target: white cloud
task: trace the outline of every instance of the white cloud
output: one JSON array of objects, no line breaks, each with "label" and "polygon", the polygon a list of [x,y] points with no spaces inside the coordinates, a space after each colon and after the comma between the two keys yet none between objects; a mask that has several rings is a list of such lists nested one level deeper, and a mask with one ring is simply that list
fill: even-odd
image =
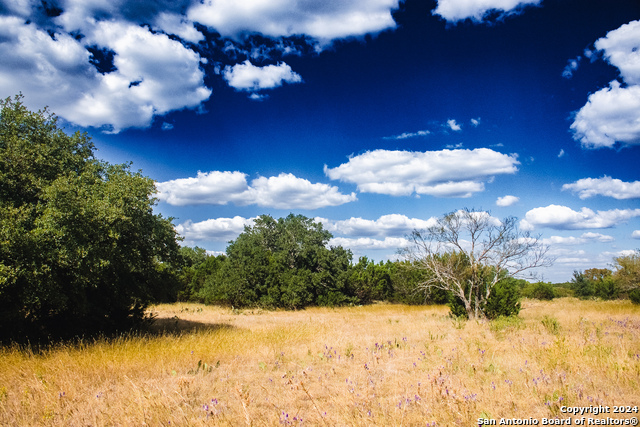
[{"label": "white cloud", "polygon": [[461,125],[458,124],[455,119],[451,119],[447,120],[447,126],[453,131],[457,131],[455,132],[461,131]]},{"label": "white cloud", "polygon": [[500,16],[515,14],[519,13],[521,9],[527,6],[538,5],[541,0],[438,0],[437,7],[432,13],[441,17],[450,22],[456,22],[468,19],[477,22],[481,22],[487,18],[490,14],[497,14]]},{"label": "white cloud", "polygon": [[507,195],[503,197],[499,197],[496,201],[496,205],[498,206],[505,207],[510,206],[518,202],[519,198],[515,196],[509,195]]},{"label": "white cloud", "polygon": [[355,252],[366,250],[387,249],[397,249],[405,247],[409,245],[409,241],[404,238],[386,237],[382,240],[365,237],[361,238],[354,238],[334,237],[329,242],[329,246],[341,246],[347,249],[351,249]]},{"label": "white cloud", "polygon": [[280,209],[315,209],[328,206],[335,206],[357,200],[355,193],[348,195],[342,194],[336,187],[320,183],[312,183],[307,180],[283,173],[275,177],[260,177],[253,180],[250,187],[246,179],[246,174],[239,172],[230,172],[212,171],[207,173],[199,172],[196,177],[184,178],[158,183],[158,199],[177,206],[204,204],[224,205],[231,203],[238,205],[247,205],[252,204]]},{"label": "white cloud", "polygon": [[220,171],[202,172],[198,171],[197,177],[183,178],[157,183],[158,199],[175,206],[203,204],[210,204],[225,205],[231,202],[242,205],[247,204],[249,187],[246,178],[246,174],[239,172]]},{"label": "white cloud", "polygon": [[636,239],[640,239],[640,230],[634,230],[631,235],[632,238]]},{"label": "white cloud", "polygon": [[176,230],[179,235],[185,238],[185,244],[192,244],[195,242],[204,240],[223,241],[228,241],[236,239],[244,230],[244,226],[252,226],[254,219],[252,218],[249,219],[238,216],[231,218],[224,218],[210,219],[195,223],[190,220],[176,226]]},{"label": "white cloud", "polygon": [[197,43],[204,40],[204,35],[195,28],[193,22],[189,21],[182,15],[174,13],[161,12],[154,20],[154,27],[168,34],[172,34],[192,43]]},{"label": "white cloud", "polygon": [[482,148],[471,150],[447,150],[420,152],[377,150],[351,157],[348,162],[334,168],[324,167],[325,173],[330,179],[357,184],[359,191],[400,196],[407,196],[414,193],[431,195],[439,197],[467,197],[484,190],[484,182],[499,174],[514,174],[517,170],[518,162],[515,155],[505,155],[489,149]]},{"label": "white cloud", "polygon": [[404,215],[398,214],[383,215],[376,220],[363,219],[359,217],[342,220],[334,221],[322,218],[316,218],[316,221],[322,222],[325,228],[329,231],[333,233],[350,236],[370,237],[374,236],[383,237],[394,237],[403,236],[410,233],[415,229],[425,229],[436,224],[436,219],[432,218],[425,220],[414,218],[410,218]]},{"label": "white cloud", "polygon": [[473,119],[473,117],[470,121],[473,126],[476,127],[480,125],[481,119],[479,116],[477,119]]},{"label": "white cloud", "polygon": [[[200,68],[200,56],[164,34],[154,34],[147,28],[121,22],[108,21],[93,22],[91,28],[80,41],[64,33],[57,33],[52,38],[46,31],[15,17],[0,17],[0,81],[0,93],[23,92],[27,105],[40,107],[46,104],[61,117],[78,125],[99,127],[108,126],[115,132],[128,127],[149,127],[154,116],[185,108],[195,108],[212,93],[203,83],[204,74]],[[88,46],[96,46],[116,52],[113,60],[116,71],[102,74],[91,64]]]},{"label": "white cloud", "polygon": [[245,62],[231,66],[225,67],[222,73],[224,79],[232,87],[238,90],[251,91],[257,91],[265,89],[272,89],[280,86],[284,83],[299,83],[303,80],[300,75],[292,71],[291,67],[285,63],[280,63],[277,65],[270,65],[262,67],[254,66],[248,59]]},{"label": "white cloud", "polygon": [[631,145],[640,144],[640,86],[636,85],[622,88],[619,82],[613,80],[608,87],[589,95],[587,103],[577,112],[574,121],[570,127],[574,134],[573,138],[580,141],[584,148],[591,148],[614,147],[616,142]]},{"label": "white cloud", "polygon": [[598,233],[587,232],[578,237],[572,236],[565,237],[559,236],[552,236],[549,238],[542,239],[542,243],[546,245],[581,245],[594,242],[607,243],[616,240],[611,236]]},{"label": "white cloud", "polygon": [[633,21],[610,32],[604,37],[594,42],[597,50],[603,52],[603,57],[611,64],[619,69],[620,75],[626,86],[622,86],[619,81],[612,81],[609,86],[589,95],[587,103],[577,112],[571,128],[574,133],[574,139],[579,140],[584,148],[614,147],[617,142],[627,145],[640,144],[640,21]]},{"label": "white cloud", "polygon": [[560,149],[560,151],[557,156],[559,158],[560,158],[564,157],[566,153],[565,152],[563,149]]},{"label": "white cloud", "polygon": [[213,28],[223,36],[238,39],[249,33],[260,33],[266,36],[278,38],[284,36],[307,35],[320,40],[329,40],[354,36],[359,36],[369,33],[375,33],[396,26],[390,11],[398,7],[399,0],[369,0],[365,2],[358,0],[322,1],[271,0],[205,0],[192,6],[187,12],[187,18]]},{"label": "white cloud", "polygon": [[525,230],[531,230],[538,227],[547,227],[555,229],[594,229],[609,228],[635,217],[640,216],[640,209],[634,209],[599,211],[595,212],[589,208],[583,207],[580,212],[575,211],[568,207],[556,205],[550,205],[546,207],[534,208],[526,213],[525,218],[521,222],[521,228]]},{"label": "white cloud", "polygon": [[355,193],[348,195],[340,193],[337,187],[331,186],[327,184],[317,183],[312,183],[306,179],[298,178],[291,174],[282,173],[276,177],[267,178],[263,177],[258,178],[252,181],[252,188],[250,192],[252,195],[252,202],[260,206],[271,207],[281,209],[315,209],[330,206],[335,206],[350,202],[357,200]]},{"label": "white cloud", "polygon": [[627,84],[634,85],[640,84],[640,20],[636,20],[623,25],[617,29],[610,32],[603,38],[601,38],[595,42],[595,48],[600,51],[603,51],[604,56],[610,64],[618,68],[623,79]]},{"label": "white cloud", "polygon": [[561,190],[569,190],[579,194],[580,199],[584,199],[599,195],[610,197],[620,200],[636,198],[640,198],[640,181],[629,182],[625,182],[618,179],[614,179],[608,176],[600,178],[584,178],[570,184],[564,184]]},{"label": "white cloud", "polygon": [[386,137],[383,139],[395,139],[399,140],[417,137],[422,137],[427,136],[432,133],[431,132],[427,130],[420,130],[416,132],[405,132],[399,135],[394,136],[390,137]]}]

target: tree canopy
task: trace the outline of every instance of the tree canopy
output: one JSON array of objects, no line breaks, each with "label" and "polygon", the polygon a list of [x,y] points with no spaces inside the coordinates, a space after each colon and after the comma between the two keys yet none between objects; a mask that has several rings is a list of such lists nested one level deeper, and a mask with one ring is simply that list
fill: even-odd
[{"label": "tree canopy", "polygon": [[68,135],[58,127],[56,116],[46,110],[31,112],[23,105],[21,95],[0,102],[0,330],[4,336],[18,336],[26,333],[61,336],[98,330],[126,327],[141,319],[148,304],[160,290],[153,287],[162,271],[159,265],[176,261],[178,252],[175,229],[169,220],[153,213],[155,186],[151,179],[130,171],[129,165],[112,165],[94,158],[94,146],[87,134],[77,133]]},{"label": "tree canopy", "polygon": [[339,305],[357,301],[348,287],[348,273],[352,256],[351,252],[339,247],[326,247],[332,235],[318,223],[301,215],[290,215],[285,218],[275,219],[268,215],[262,215],[255,219],[253,227],[248,226],[227,248],[227,257],[216,276],[206,282],[204,291],[205,301],[230,305],[237,307],[247,306],[280,307],[293,309],[314,305]]}]

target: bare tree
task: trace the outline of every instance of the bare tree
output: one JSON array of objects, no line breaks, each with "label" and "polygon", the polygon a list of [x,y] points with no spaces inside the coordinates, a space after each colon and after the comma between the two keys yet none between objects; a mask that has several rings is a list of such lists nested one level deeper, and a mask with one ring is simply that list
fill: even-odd
[{"label": "bare tree", "polygon": [[461,300],[470,319],[485,318],[483,309],[498,281],[507,277],[517,277],[527,270],[538,267],[550,266],[555,260],[547,256],[548,246],[542,244],[539,236],[533,236],[518,229],[516,217],[509,217],[500,221],[484,211],[465,209],[447,214],[436,220],[436,224],[423,231],[414,230],[409,237],[410,245],[399,252],[416,268],[429,270],[429,278],[419,286],[425,289],[436,287],[449,291]]}]

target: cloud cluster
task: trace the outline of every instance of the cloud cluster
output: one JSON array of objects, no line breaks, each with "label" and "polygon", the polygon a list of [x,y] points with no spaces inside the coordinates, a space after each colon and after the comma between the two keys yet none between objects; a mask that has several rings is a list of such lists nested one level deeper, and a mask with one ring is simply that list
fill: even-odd
[{"label": "cloud cluster", "polygon": [[600,178],[584,178],[570,184],[564,184],[561,190],[569,190],[579,195],[580,199],[584,199],[599,195],[603,196],[612,197],[619,200],[636,198],[640,198],[640,181],[629,182],[625,182],[619,179],[614,179],[608,176]]},{"label": "cloud cluster", "polygon": [[[272,38],[273,47],[253,46],[250,53],[264,60],[264,50],[280,50],[282,55],[300,52],[282,37],[297,35],[308,45],[320,49],[336,38],[359,36],[396,27],[391,12],[398,7],[399,0],[378,0],[310,1],[218,0],[214,1],[180,0],[173,2],[145,0],[130,2],[123,0],[67,0],[40,2],[24,1],[3,2],[0,8],[0,94],[3,98],[22,92],[29,107],[36,109],[47,105],[62,118],[79,125],[97,127],[113,133],[129,127],[145,128],[151,126],[155,118],[176,110],[199,108],[213,93],[205,83],[204,64],[209,62],[210,49],[201,46],[205,36],[196,24],[209,27],[210,31],[235,40],[222,40],[220,46],[213,44],[214,56],[236,49],[240,39],[249,44],[252,35],[259,34]],[[223,68],[222,77],[234,88],[253,92],[252,99],[265,99],[254,91],[302,81],[285,63],[260,67],[244,62]]]},{"label": "cloud cluster", "polygon": [[206,204],[225,205],[229,203],[242,206],[254,204],[260,206],[281,209],[314,209],[330,206],[335,206],[357,200],[355,193],[349,195],[343,194],[335,187],[326,184],[316,183],[285,173],[272,177],[261,177],[253,179],[250,186],[247,182],[247,175],[241,172],[217,171],[199,172],[196,177],[184,178],[158,183],[158,199],[176,206]]},{"label": "cloud cluster", "polygon": [[484,181],[490,181],[495,175],[516,173],[518,163],[516,155],[507,155],[485,148],[470,150],[449,150],[418,152],[404,151],[374,150],[350,158],[348,162],[334,168],[324,167],[325,173],[330,179],[357,184],[358,191],[398,196],[407,196],[415,193],[440,197],[469,197],[474,193],[484,191]]},{"label": "cloud cluster", "polygon": [[[45,30],[18,17],[0,16],[0,87],[0,93],[11,94],[19,90],[25,95],[28,104],[36,106],[48,105],[60,116],[79,125],[99,127],[107,125],[115,132],[128,127],[149,127],[154,116],[185,108],[194,108],[209,97],[212,91],[204,85],[204,73],[200,68],[201,56],[164,34],[152,33],[149,28],[123,22],[101,21],[95,23],[80,41],[64,32],[57,32],[52,36]],[[94,58],[88,49],[97,47],[108,53],[112,51],[114,71],[102,74],[92,63]]]},{"label": "cloud cluster", "polygon": [[491,15],[501,17],[519,13],[524,7],[539,5],[542,0],[438,0],[437,8],[431,13],[440,16],[449,22],[455,23],[469,19],[479,23],[488,19]]},{"label": "cloud cluster", "polygon": [[579,212],[565,206],[553,205],[535,208],[527,212],[520,225],[523,230],[532,230],[539,227],[545,227],[562,230],[579,229],[600,229],[613,227],[632,218],[640,216],[640,209],[628,209],[622,210],[618,209],[595,212],[589,208],[583,207]]},{"label": "cloud cluster", "polygon": [[610,32],[604,37],[595,42],[595,47],[610,64],[618,68],[624,85],[617,81],[612,81],[609,86],[589,95],[587,103],[576,113],[571,129],[574,133],[574,139],[579,140],[584,148],[614,147],[617,142],[626,145],[635,145],[640,144],[640,20],[628,23]]},{"label": "cloud cluster", "polygon": [[332,233],[349,236],[370,237],[400,237],[410,233],[415,229],[425,229],[436,224],[436,219],[432,218],[425,220],[414,218],[410,218],[404,215],[398,214],[390,214],[382,216],[376,220],[370,220],[357,217],[353,217],[349,219],[334,221],[322,218],[316,218],[316,221],[321,222],[326,229]]}]

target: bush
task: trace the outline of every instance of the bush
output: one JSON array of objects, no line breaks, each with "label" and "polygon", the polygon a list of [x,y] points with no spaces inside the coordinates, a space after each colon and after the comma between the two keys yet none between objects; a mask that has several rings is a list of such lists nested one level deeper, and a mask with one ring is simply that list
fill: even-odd
[{"label": "bush", "polygon": [[556,291],[551,283],[541,282],[531,284],[527,285],[522,291],[522,296],[529,298],[537,299],[542,300],[551,300],[558,296],[557,295]]},{"label": "bush", "polygon": [[[518,315],[521,308],[519,287],[517,283],[517,279],[507,278],[497,282],[494,286],[490,295],[483,309],[484,314],[487,319],[495,319],[501,316],[508,317]],[[451,311],[451,316],[458,317],[468,318],[466,309],[461,299],[452,295],[449,304]]]},{"label": "bush", "polygon": [[640,288],[635,288],[628,293],[629,297],[632,303],[636,304],[640,304]]}]

